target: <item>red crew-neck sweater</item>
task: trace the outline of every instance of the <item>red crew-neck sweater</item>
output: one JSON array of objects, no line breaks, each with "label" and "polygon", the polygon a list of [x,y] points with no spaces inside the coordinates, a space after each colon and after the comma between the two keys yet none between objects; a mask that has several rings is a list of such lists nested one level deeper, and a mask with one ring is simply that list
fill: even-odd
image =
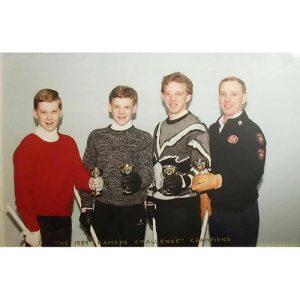
[{"label": "red crew-neck sweater", "polygon": [[91,191],[88,184],[90,176],[88,171],[82,163],[76,143],[70,136],[59,134],[59,139],[55,142],[46,142],[34,134],[28,134],[21,142],[15,151],[13,158],[14,164],[14,174],[16,205],[18,210],[25,224],[30,231],[37,231],[39,227],[37,216],[71,216],[74,200],[74,186],[78,189],[86,191]]}]

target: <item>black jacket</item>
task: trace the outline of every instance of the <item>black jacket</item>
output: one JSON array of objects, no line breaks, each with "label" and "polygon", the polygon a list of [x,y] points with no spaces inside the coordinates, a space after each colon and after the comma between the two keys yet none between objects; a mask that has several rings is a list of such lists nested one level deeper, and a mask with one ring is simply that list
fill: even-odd
[{"label": "black jacket", "polygon": [[245,111],[238,117],[233,119],[228,119],[220,134],[219,132],[220,124],[218,119],[216,123],[212,124],[209,129],[210,147],[212,162],[212,173],[222,175],[223,182],[221,188],[216,190],[211,190],[208,194],[212,201],[212,208],[224,211],[240,211],[245,209],[258,200],[258,193],[257,186],[261,179],[264,172],[265,159],[266,155],[266,140],[259,126],[249,119]]}]

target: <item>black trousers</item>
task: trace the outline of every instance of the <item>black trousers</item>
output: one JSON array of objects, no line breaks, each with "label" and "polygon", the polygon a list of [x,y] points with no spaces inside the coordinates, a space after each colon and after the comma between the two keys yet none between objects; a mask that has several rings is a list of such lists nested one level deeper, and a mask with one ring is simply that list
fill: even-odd
[{"label": "black trousers", "polygon": [[209,219],[209,229],[211,241],[211,246],[226,247],[255,247],[257,243],[258,232],[259,226],[259,215],[258,204],[256,201],[252,206],[240,212],[228,212],[213,210],[212,216]]},{"label": "black trousers", "polygon": [[71,221],[71,217],[51,216],[38,216],[38,220],[40,227],[41,234],[42,240],[42,247],[70,247],[71,245],[72,225]]},{"label": "black trousers", "polygon": [[101,203],[97,200],[95,204],[93,226],[100,243],[102,247],[144,247],[144,242],[146,223],[146,215],[144,203],[130,206],[118,206]]},{"label": "black trousers", "polygon": [[156,226],[157,230],[158,244],[159,247],[165,247],[194,246],[194,247],[198,246],[201,228],[199,196],[190,198],[169,200],[157,200]]}]

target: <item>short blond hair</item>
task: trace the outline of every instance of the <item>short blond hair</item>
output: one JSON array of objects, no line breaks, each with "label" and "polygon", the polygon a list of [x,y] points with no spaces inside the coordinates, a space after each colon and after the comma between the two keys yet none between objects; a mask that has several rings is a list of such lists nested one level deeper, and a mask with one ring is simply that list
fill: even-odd
[{"label": "short blond hair", "polygon": [[221,81],[219,85],[219,92],[220,94],[220,89],[222,84],[225,82],[231,81],[235,81],[239,83],[240,83],[241,86],[244,93],[245,95],[246,91],[246,86],[244,82],[244,81],[237,77],[233,76],[228,76],[230,77],[227,77],[222,80]]},{"label": "short blond hair", "polygon": [[161,84],[161,92],[164,93],[165,86],[169,84],[171,82],[183,83],[186,84],[187,88],[187,93],[188,95],[192,95],[193,93],[193,84],[191,80],[186,76],[183,74],[179,72],[175,72],[168,75],[164,76]]},{"label": "short blond hair", "polygon": [[62,109],[62,102],[57,91],[50,89],[41,89],[41,90],[37,92],[37,93],[34,97],[34,109],[37,110],[39,103],[44,102],[52,102],[58,100],[59,100],[59,108]]}]

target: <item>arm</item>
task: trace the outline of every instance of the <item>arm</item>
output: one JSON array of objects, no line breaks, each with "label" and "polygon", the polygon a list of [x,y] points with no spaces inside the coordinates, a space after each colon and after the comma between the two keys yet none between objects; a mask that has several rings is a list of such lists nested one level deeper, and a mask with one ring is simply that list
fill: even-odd
[{"label": "arm", "polygon": [[199,192],[215,189],[219,189],[234,192],[246,191],[248,189],[252,190],[259,182],[263,174],[265,161],[266,149],[266,142],[263,134],[258,126],[255,125],[247,127],[241,136],[241,146],[240,153],[236,155],[236,160],[233,164],[233,167],[231,171],[226,170],[226,164],[218,164],[219,167],[213,166],[214,174],[205,174],[196,176],[193,181],[193,188]]},{"label": "arm", "polygon": [[192,158],[193,169],[195,175],[192,179],[192,190],[199,192],[199,193],[207,191],[211,189],[219,188],[222,184],[222,178],[219,174],[217,175],[209,173],[211,169],[211,161],[209,139],[209,134],[206,127],[206,130],[203,135],[199,135],[194,143],[196,146],[194,147],[198,150]]},{"label": "arm", "polygon": [[151,168],[153,173],[153,177],[151,182],[147,190],[147,195],[149,196],[153,196],[153,194],[157,189],[157,183],[155,177],[157,175],[154,167],[158,160],[158,156],[156,150],[157,131],[159,126],[158,124],[155,128],[151,144]]},{"label": "arm", "polygon": [[17,209],[21,216],[27,228],[31,231],[39,231],[39,225],[36,214],[35,209],[35,205],[33,199],[35,170],[35,166],[34,155],[31,149],[29,149],[27,144],[21,144],[16,150],[13,157],[14,169],[14,179],[15,191],[16,203]]},{"label": "arm", "polygon": [[200,131],[189,144],[191,150],[190,158],[191,156],[191,171],[190,171],[192,175],[199,174],[208,173],[211,169],[211,159],[209,143],[209,134],[206,128],[206,131]]},{"label": "arm", "polygon": [[138,149],[136,158],[135,158],[137,162],[137,171],[139,174],[141,178],[141,190],[146,190],[149,186],[151,183],[153,179],[153,174],[152,153],[152,138],[150,134],[146,134],[142,139]]},{"label": "arm", "polygon": [[77,190],[78,189],[83,190],[87,192],[91,192],[91,187],[89,183],[91,176],[90,172],[88,170],[83,163],[80,157],[79,150],[74,140],[73,150],[72,148],[73,160],[72,159],[73,164],[74,184]]},{"label": "arm", "polygon": [[[202,175],[208,175],[211,167],[211,159],[209,145],[209,136],[208,131],[206,131],[197,137],[196,141],[198,142],[198,146],[196,147],[197,151],[192,155],[192,168],[195,174],[200,174],[193,177],[192,182],[192,189],[198,191],[195,189],[194,182],[196,177]],[[199,198],[200,202],[200,213],[201,221],[203,222],[205,215],[206,210],[208,211],[208,215],[211,216],[212,212],[211,201],[207,194],[208,193],[201,193]]]},{"label": "arm", "polygon": [[234,191],[246,191],[249,189],[251,190],[257,186],[264,172],[265,159],[266,153],[266,142],[264,137],[262,133],[258,127],[257,130],[249,130],[244,133],[243,140],[244,138],[243,146],[241,152],[242,157],[238,164],[238,168],[235,168],[235,170],[229,173],[228,172],[224,173],[222,169],[216,171],[222,175],[222,189]]},{"label": "arm", "polygon": [[[93,131],[89,136],[87,141],[87,145],[83,156],[83,164],[86,169],[89,170],[93,169],[97,164],[97,153],[94,146],[93,139],[94,141],[94,137]],[[89,193],[81,191],[79,193],[81,197],[81,207],[88,208],[93,208],[94,204],[94,196],[90,193]]]}]

